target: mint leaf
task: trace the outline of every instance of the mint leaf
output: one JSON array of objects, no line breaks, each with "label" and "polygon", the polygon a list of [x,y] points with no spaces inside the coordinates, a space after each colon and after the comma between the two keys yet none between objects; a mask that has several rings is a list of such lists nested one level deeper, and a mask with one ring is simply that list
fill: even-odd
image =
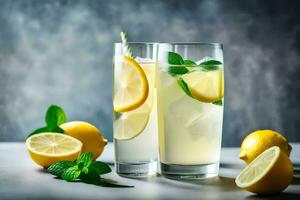
[{"label": "mint leaf", "polygon": [[118,112],[117,113],[115,110],[114,115],[115,120],[118,120],[122,115],[122,113]]},{"label": "mint leaf", "polygon": [[53,126],[55,127],[43,127],[35,130],[27,136],[29,137],[36,134],[41,133],[48,132],[63,133],[64,133],[64,130],[62,129],[58,126]]},{"label": "mint leaf", "polygon": [[99,161],[96,161],[92,163],[89,168],[93,168],[99,175],[110,173],[112,171],[109,165],[103,162]]},{"label": "mint leaf", "polygon": [[192,65],[197,65],[194,61],[190,60],[184,60],[183,66],[184,65],[189,65],[194,66]]},{"label": "mint leaf", "polygon": [[168,67],[168,73],[173,76],[185,74],[186,73],[190,71],[187,69],[187,68],[179,66],[172,66]]},{"label": "mint leaf", "polygon": [[64,133],[64,130],[58,126],[53,126],[55,127],[50,127],[50,128],[49,132],[62,133]]},{"label": "mint leaf", "polygon": [[199,64],[199,66],[205,70],[211,71],[212,70],[216,70],[220,67],[217,65],[219,65],[223,64],[219,61],[215,60],[207,60],[209,61],[205,61]]},{"label": "mint leaf", "polygon": [[93,184],[98,186],[109,187],[132,187],[134,186],[122,185],[118,184],[114,181],[109,180],[101,178],[100,175],[112,172],[111,169],[106,163],[98,161],[92,162],[93,156],[91,152],[85,152],[77,159],[76,163],[71,161],[61,161],[53,164],[49,167],[47,171],[52,174],[64,180],[71,182],[76,181],[80,181],[89,184]]},{"label": "mint leaf", "polygon": [[77,166],[73,166],[75,167],[71,167],[65,170],[62,174],[62,179],[68,181],[74,181],[78,179],[81,173],[81,172],[78,168]]},{"label": "mint leaf", "polygon": [[90,152],[86,152],[82,154],[81,154],[76,161],[77,165],[81,164],[82,162],[84,167],[89,167],[90,165],[93,161],[93,154]]},{"label": "mint leaf", "polygon": [[46,113],[46,115],[45,120],[48,127],[55,127],[60,125],[66,122],[67,120],[66,115],[63,109],[58,106],[54,105],[51,105],[48,109]]},{"label": "mint leaf", "polygon": [[95,169],[91,168],[89,168],[88,173],[82,173],[80,176],[80,180],[81,180],[86,183],[91,184],[99,185],[101,183],[101,179],[99,175]]},{"label": "mint leaf", "polygon": [[184,62],[181,56],[178,54],[174,52],[168,52],[168,63],[172,65],[180,65],[184,64]]},{"label": "mint leaf", "polygon": [[29,137],[36,134],[44,132],[50,132],[51,131],[50,127],[41,127],[43,128],[39,128],[30,133],[28,136]]},{"label": "mint leaf", "polygon": [[217,105],[222,106],[223,104],[222,100],[218,100],[211,103]]},{"label": "mint leaf", "polygon": [[49,173],[58,177],[61,178],[64,171],[71,167],[75,166],[75,163],[71,161],[62,161],[55,163],[50,166],[47,170]]},{"label": "mint leaf", "polygon": [[28,136],[29,137],[36,134],[45,132],[49,132],[64,133],[64,130],[58,126],[67,121],[66,115],[63,109],[58,106],[54,105],[51,105],[48,109],[46,113],[45,122],[46,120],[46,127],[39,128],[30,133]]},{"label": "mint leaf", "polygon": [[217,60],[207,60],[209,61],[205,61],[199,64],[200,65],[222,65],[222,62],[221,62]]},{"label": "mint leaf", "polygon": [[177,79],[177,83],[187,95],[193,98],[193,97],[190,91],[186,82],[180,77]]}]

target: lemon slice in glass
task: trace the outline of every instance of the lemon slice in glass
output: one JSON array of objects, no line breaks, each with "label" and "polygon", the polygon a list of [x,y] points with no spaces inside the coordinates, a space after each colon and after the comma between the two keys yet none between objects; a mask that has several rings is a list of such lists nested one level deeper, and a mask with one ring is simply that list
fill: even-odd
[{"label": "lemon slice in glass", "polygon": [[256,158],[245,168],[241,172],[236,178],[235,181],[238,186],[248,191],[255,193],[264,194],[277,193],[282,191],[291,183],[293,176],[293,167],[291,162],[285,152],[284,152],[277,146],[273,146],[262,153]]},{"label": "lemon slice in glass", "polygon": [[133,59],[127,56],[124,56],[122,62],[122,67],[115,66],[114,94],[114,98],[113,107],[116,112],[127,112],[135,109],[142,105],[146,100],[148,96],[149,91],[149,87],[147,78],[145,73],[140,65]]},{"label": "lemon slice in glass", "polygon": [[73,161],[77,158],[81,151],[82,147],[82,143],[78,140],[70,136],[64,134],[45,132],[47,133],[42,133],[34,135],[30,137],[26,140],[26,146],[29,153],[33,161],[39,165],[43,167],[48,167],[52,164],[64,160],[69,160]]},{"label": "lemon slice in glass", "polygon": [[216,70],[206,71],[202,70],[196,71],[186,74],[183,75],[182,78],[187,84],[190,91],[193,97],[202,102],[210,103],[218,100],[222,99],[224,95],[223,70],[224,69],[220,68]]},{"label": "lemon slice in glass", "polygon": [[137,136],[144,130],[148,123],[151,110],[150,106],[146,104],[143,105],[143,106],[133,111],[122,113],[120,113],[120,115],[114,124],[114,138],[120,140],[129,140],[134,138]]}]

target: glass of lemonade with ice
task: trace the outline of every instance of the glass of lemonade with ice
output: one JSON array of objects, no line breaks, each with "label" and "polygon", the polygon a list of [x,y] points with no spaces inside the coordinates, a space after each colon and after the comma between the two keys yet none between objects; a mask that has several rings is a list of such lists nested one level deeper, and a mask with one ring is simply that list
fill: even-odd
[{"label": "glass of lemonade with ice", "polygon": [[133,177],[143,177],[156,174],[158,165],[157,161],[158,157],[157,108],[157,102],[155,80],[156,71],[157,45],[154,43],[115,43],[114,48],[113,83],[113,128],[114,134],[115,162],[116,170],[119,175]]},{"label": "glass of lemonade with ice", "polygon": [[163,175],[172,178],[186,179],[195,178],[206,178],[218,175],[221,145],[224,97],[224,81],[223,52],[221,44],[213,43],[160,43],[158,50],[158,67],[157,71],[158,109],[159,154],[160,154],[161,171]]}]

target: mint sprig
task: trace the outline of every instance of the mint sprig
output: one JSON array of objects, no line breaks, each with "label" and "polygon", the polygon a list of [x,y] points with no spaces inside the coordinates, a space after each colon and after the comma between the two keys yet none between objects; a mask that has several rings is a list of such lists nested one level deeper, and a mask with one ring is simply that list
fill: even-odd
[{"label": "mint sprig", "polygon": [[69,161],[61,161],[53,164],[46,170],[51,174],[55,176],[60,179],[70,182],[82,182],[96,185],[106,187],[132,187],[134,186],[122,185],[112,181],[102,178],[100,176],[111,172],[111,168],[106,163],[98,161],[93,161],[93,154],[90,152],[85,152],[79,156],[75,162]]},{"label": "mint sprig", "polygon": [[223,101],[221,99],[213,102],[211,103],[213,104],[221,106],[223,105]]},{"label": "mint sprig", "polygon": [[[197,63],[191,60],[184,60],[178,53],[172,52],[168,52],[167,57],[168,55],[168,61],[169,67],[168,65],[167,72],[172,76],[177,77],[177,83],[180,88],[184,91],[184,93],[193,98],[192,94],[187,84],[180,76],[184,74],[191,72],[189,71],[188,67],[194,68],[198,68],[201,70],[206,71],[210,71],[219,69],[219,65],[223,65],[221,64],[223,63],[217,60],[207,60],[202,62],[197,65]],[[222,106],[223,104],[222,100],[219,100],[211,103],[217,105]]]},{"label": "mint sprig", "polygon": [[55,105],[51,105],[48,109],[46,113],[45,119],[46,125],[45,127],[39,128],[30,133],[28,136],[29,137],[36,134],[45,132],[49,132],[64,133],[64,130],[58,126],[68,121],[65,113],[63,109],[60,107]]},{"label": "mint sprig", "polygon": [[202,70],[209,71],[213,70],[217,70],[222,63],[220,61],[216,60],[212,60],[204,61],[197,65],[197,63],[191,60],[184,60],[178,53],[172,52],[168,52],[168,64],[170,65],[168,68],[168,73],[173,76],[185,74],[190,72],[187,67],[192,67],[197,68],[197,67]]},{"label": "mint sprig", "polygon": [[209,61],[205,61],[199,64],[199,66],[203,69],[209,71],[216,70],[220,67],[217,65],[219,65],[223,64],[219,61],[215,60],[207,60]]},{"label": "mint sprig", "polygon": [[189,89],[187,83],[180,77],[178,78],[177,79],[177,83],[180,87],[185,93],[186,94],[191,97],[193,98],[192,94]]},{"label": "mint sprig", "polygon": [[168,63],[172,65],[183,65],[184,63],[184,61],[182,57],[178,54],[174,52],[168,52]]}]

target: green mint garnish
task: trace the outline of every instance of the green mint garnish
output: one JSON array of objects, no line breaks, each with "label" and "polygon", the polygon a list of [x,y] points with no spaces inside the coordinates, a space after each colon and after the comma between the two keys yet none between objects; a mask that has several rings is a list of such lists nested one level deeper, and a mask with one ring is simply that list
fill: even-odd
[{"label": "green mint garnish", "polygon": [[193,98],[193,97],[190,91],[186,82],[180,77],[178,78],[177,79],[177,83],[187,95]]},{"label": "green mint garnish", "polygon": [[180,55],[174,52],[168,52],[168,63],[172,65],[180,65],[184,64],[184,61]]},{"label": "green mint garnish", "polygon": [[194,61],[190,60],[184,60],[183,66],[184,65],[193,66],[197,65]]},{"label": "green mint garnish", "polygon": [[223,64],[219,61],[215,60],[210,60],[203,62],[198,65],[203,69],[209,71],[216,70],[220,67],[217,65],[219,65]]},{"label": "green mint garnish", "polygon": [[47,111],[45,120],[48,127],[55,127],[60,125],[66,122],[67,120],[66,114],[65,113],[63,109],[58,106],[54,105],[51,105],[48,109]]},{"label": "green mint garnish", "polygon": [[223,105],[223,101],[222,100],[218,100],[211,103],[217,105],[222,106]]},{"label": "green mint garnish", "polygon": [[55,163],[51,165],[48,169],[48,171],[49,173],[58,177],[61,178],[64,171],[67,169],[76,165],[74,162],[70,161],[60,161],[62,162]]},{"label": "green mint garnish", "polygon": [[69,161],[61,161],[53,164],[46,170],[51,174],[55,176],[60,179],[71,182],[75,181],[87,183],[105,187],[132,187],[134,186],[121,185],[116,183],[116,182],[101,178],[101,175],[106,174],[111,172],[111,168],[106,163],[98,161],[93,161],[93,154],[90,152],[85,152],[79,156],[75,162]]},{"label": "green mint garnish", "polygon": [[84,167],[89,167],[90,165],[93,161],[93,154],[91,152],[88,152],[81,154],[76,161],[77,166],[78,165],[82,163]]},{"label": "green mint garnish", "polygon": [[62,179],[68,181],[77,181],[81,173],[81,170],[76,166],[72,166],[74,167],[71,167],[65,170],[64,171],[62,175]]},{"label": "green mint garnish", "polygon": [[45,132],[49,132],[64,133],[64,130],[59,127],[59,126],[67,121],[67,119],[66,115],[64,111],[61,107],[55,105],[51,105],[48,109],[45,117],[46,127],[39,128],[30,133],[28,137],[32,136],[32,135]]},{"label": "green mint garnish", "polygon": [[187,68],[179,66],[178,67],[176,66],[172,66],[168,67],[168,73],[173,76],[185,74],[190,71],[187,69]]},{"label": "green mint garnish", "polygon": [[125,51],[125,55],[131,57],[131,58],[135,58],[135,57],[132,52],[131,48],[129,47],[127,35],[125,32],[121,32],[120,34],[122,42],[124,45]]},{"label": "green mint garnish", "polygon": [[[169,66],[167,71],[171,76],[179,76],[179,77],[177,77],[177,83],[180,88],[189,96],[193,99],[193,97],[186,82],[181,78],[180,75],[182,75],[190,72],[190,70],[186,67],[192,67],[197,68],[204,71],[210,71],[219,69],[219,65],[222,65],[222,62],[215,60],[208,60],[201,63],[197,65],[195,61],[189,60],[184,60],[178,53],[172,52],[168,52],[168,64],[171,65],[171,66]],[[222,106],[223,104],[222,100],[219,100],[211,103],[217,105]],[[177,65],[176,66],[172,66],[173,65]]]},{"label": "green mint garnish", "polygon": [[177,66],[169,66],[168,69],[168,73],[173,76],[185,74],[186,73],[190,71],[186,68],[182,66],[179,66],[184,64],[184,61],[180,55],[176,53],[172,52],[168,52],[168,63],[171,65],[179,65]]},{"label": "green mint garnish", "polygon": [[106,174],[111,172],[111,169],[107,164],[100,161],[96,161],[92,163],[90,167],[92,168],[100,175]]}]

